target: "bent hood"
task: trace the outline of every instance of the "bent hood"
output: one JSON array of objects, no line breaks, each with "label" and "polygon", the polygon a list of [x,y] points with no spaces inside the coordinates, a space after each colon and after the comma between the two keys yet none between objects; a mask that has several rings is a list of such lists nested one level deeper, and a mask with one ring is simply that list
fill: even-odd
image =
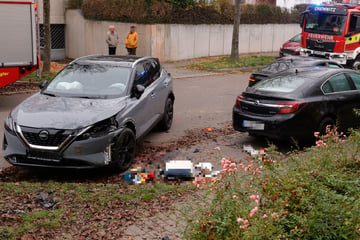
[{"label": "bent hood", "polygon": [[113,116],[125,108],[125,97],[113,99],[86,99],[76,98],[54,97],[44,95],[37,93],[24,101],[12,111],[12,116],[17,125],[38,128],[69,129],[76,129],[88,126],[97,122]]}]

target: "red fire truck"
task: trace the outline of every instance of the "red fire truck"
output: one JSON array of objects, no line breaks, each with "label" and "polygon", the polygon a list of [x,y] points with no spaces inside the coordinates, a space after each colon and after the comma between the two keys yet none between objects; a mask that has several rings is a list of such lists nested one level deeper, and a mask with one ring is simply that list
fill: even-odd
[{"label": "red fire truck", "polygon": [[319,5],[310,5],[303,14],[301,24],[302,29],[301,46],[301,55],[326,57],[341,64],[351,66],[360,71],[360,6],[345,4],[321,4]]},{"label": "red fire truck", "polygon": [[10,0],[4,1],[0,0],[0,82],[0,88],[15,81],[24,76],[37,70],[39,63],[39,44],[38,37],[39,35],[37,9],[37,0]]}]

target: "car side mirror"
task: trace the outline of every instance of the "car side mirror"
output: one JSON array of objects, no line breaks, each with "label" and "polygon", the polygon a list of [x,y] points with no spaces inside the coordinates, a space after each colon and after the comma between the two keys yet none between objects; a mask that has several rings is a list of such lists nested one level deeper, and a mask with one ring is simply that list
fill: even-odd
[{"label": "car side mirror", "polygon": [[41,89],[45,88],[48,84],[49,82],[46,80],[42,80],[39,84],[39,88]]},{"label": "car side mirror", "polygon": [[139,84],[135,86],[135,96],[138,100],[144,92],[145,91],[145,87],[143,85]]}]

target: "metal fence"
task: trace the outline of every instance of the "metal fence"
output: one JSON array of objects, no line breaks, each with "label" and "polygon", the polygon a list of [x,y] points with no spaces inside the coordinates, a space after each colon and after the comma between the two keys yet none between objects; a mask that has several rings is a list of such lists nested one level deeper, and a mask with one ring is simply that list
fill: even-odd
[{"label": "metal fence", "polygon": [[[65,24],[52,24],[50,25],[51,37],[51,59],[54,60],[60,60],[65,58]],[[39,28],[40,32],[39,34],[40,36],[40,45],[41,53],[44,47],[44,31],[43,24],[40,24]]]},{"label": "metal fence", "polygon": [[[65,25],[63,24],[51,24],[50,28],[51,34],[51,48],[54,49],[65,49]],[[43,24],[40,24],[40,28],[39,26],[40,32],[40,47],[44,47],[44,31]]]}]

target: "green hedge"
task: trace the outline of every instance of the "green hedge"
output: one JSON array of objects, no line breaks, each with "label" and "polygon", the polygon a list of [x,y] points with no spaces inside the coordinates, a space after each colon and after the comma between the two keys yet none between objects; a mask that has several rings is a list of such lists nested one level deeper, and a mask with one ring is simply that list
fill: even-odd
[{"label": "green hedge", "polygon": [[[69,8],[81,8],[86,19],[95,20],[102,20],[150,24],[159,23],[186,24],[232,24],[234,17],[234,5],[230,4],[228,0],[215,0],[210,4],[205,4],[204,1],[186,0],[69,0],[68,5]],[[301,6],[294,8],[291,12],[285,9],[277,7],[273,5],[264,3],[253,5],[243,4],[241,14],[241,24],[248,24],[286,23],[298,23],[300,18],[299,15],[303,11],[305,6]]]}]

